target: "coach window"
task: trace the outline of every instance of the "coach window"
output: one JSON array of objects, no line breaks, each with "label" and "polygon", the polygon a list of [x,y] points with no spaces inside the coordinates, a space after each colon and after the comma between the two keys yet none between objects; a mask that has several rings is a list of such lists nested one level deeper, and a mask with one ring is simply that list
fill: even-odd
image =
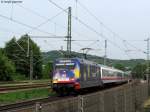
[{"label": "coach window", "polygon": [[90,77],[93,77],[93,65],[91,65],[91,73]]},{"label": "coach window", "polygon": [[91,77],[93,77],[93,66],[91,64]]},{"label": "coach window", "polygon": [[92,67],[94,66],[90,65],[90,71],[89,78],[91,76],[92,78],[93,71]]},{"label": "coach window", "polygon": [[92,64],[92,71],[91,69],[92,73],[91,75],[92,75],[93,78],[94,76],[94,71],[95,73],[94,68],[94,66]]},{"label": "coach window", "polygon": [[108,71],[104,69],[103,70],[103,74],[104,76],[108,76]]},{"label": "coach window", "polygon": [[96,77],[97,71],[96,70],[96,66],[93,66],[93,77]]},{"label": "coach window", "polygon": [[106,74],[108,75],[105,76],[109,76],[110,75],[109,70],[106,70]]},{"label": "coach window", "polygon": [[99,75],[99,69],[100,68],[96,67],[96,77],[100,76]]},{"label": "coach window", "polygon": [[112,76],[113,76],[114,71],[113,73],[113,71],[109,71],[109,75]]},{"label": "coach window", "polygon": [[102,68],[102,72],[103,78],[105,75],[104,68],[103,70]]},{"label": "coach window", "polygon": [[98,67],[94,66],[93,75],[93,77],[96,77],[97,75],[97,68]]},{"label": "coach window", "polygon": [[87,70],[88,68],[87,72],[88,70],[88,77],[90,77],[90,65],[87,65]]},{"label": "coach window", "polygon": [[115,72],[115,76],[118,76],[118,72]]},{"label": "coach window", "polygon": [[96,65],[95,67],[95,73],[97,78],[98,74],[98,69],[97,71],[98,67]]},{"label": "coach window", "polygon": [[122,73],[120,72],[119,71],[117,76],[122,77]]},{"label": "coach window", "polygon": [[88,79],[87,78],[87,67],[85,63],[84,65],[84,80]]},{"label": "coach window", "polygon": [[83,81],[84,75],[84,67],[82,63],[80,66],[80,72],[81,76],[80,76]]}]

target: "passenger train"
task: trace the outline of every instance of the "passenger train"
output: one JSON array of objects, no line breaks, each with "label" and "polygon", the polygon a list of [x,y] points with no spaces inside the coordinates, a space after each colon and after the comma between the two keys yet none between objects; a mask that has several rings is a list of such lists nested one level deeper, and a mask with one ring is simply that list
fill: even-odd
[{"label": "passenger train", "polygon": [[128,74],[126,74],[123,71],[99,64],[98,64],[95,62],[89,61],[84,59],[76,58],[72,58],[70,59],[56,59],[54,63],[53,77],[52,82],[53,87],[52,85],[53,90],[60,94],[64,92],[65,91],[70,92],[75,91],[79,91],[83,89],[94,87],[100,87],[106,84],[111,83],[119,83],[128,82],[126,81],[130,80]]}]

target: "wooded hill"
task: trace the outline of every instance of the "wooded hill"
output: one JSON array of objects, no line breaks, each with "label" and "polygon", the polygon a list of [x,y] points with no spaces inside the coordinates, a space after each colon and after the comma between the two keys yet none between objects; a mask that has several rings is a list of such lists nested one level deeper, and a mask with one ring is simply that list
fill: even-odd
[{"label": "wooded hill", "polygon": [[[135,67],[138,63],[142,63],[141,64],[145,63],[145,60],[143,59],[133,59],[127,60],[111,59],[107,59],[107,63],[105,63],[109,66],[114,66],[118,64],[120,64],[127,68],[131,69],[130,70]],[[65,51],[59,51],[53,50],[55,51],[43,52],[42,54],[43,58],[45,58],[44,62],[43,62],[44,64],[50,61],[53,61],[58,58],[64,58],[66,53]],[[102,57],[97,56],[93,55],[87,55],[87,59],[93,61],[97,62],[101,64],[103,64],[103,62],[104,58]],[[75,57],[84,58],[83,54],[82,53],[72,52],[72,57]]]}]

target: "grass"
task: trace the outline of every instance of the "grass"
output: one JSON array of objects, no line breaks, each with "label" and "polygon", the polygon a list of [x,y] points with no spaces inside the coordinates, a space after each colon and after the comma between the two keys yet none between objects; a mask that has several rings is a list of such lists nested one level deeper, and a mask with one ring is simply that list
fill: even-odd
[{"label": "grass", "polygon": [[8,93],[0,94],[0,105],[3,104],[1,105],[12,103],[23,101],[29,100],[32,99],[41,98],[48,97],[50,94],[51,96],[54,95],[50,89],[48,88],[41,88],[43,89],[38,89],[28,90],[13,92]]},{"label": "grass", "polygon": [[16,81],[10,81],[0,82],[0,86],[7,86],[11,85],[12,87],[12,85],[16,86],[14,85],[26,84],[31,83],[31,82],[36,84],[37,83],[50,83],[51,81],[51,79],[43,79],[39,80],[34,80],[30,81],[30,80]]},{"label": "grass", "polygon": [[150,97],[146,102],[145,100],[144,107],[144,112],[150,112]]}]

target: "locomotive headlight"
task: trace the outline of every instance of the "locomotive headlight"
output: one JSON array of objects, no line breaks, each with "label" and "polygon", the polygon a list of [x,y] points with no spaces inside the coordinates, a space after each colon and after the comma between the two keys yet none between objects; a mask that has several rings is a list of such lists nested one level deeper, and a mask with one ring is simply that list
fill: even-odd
[{"label": "locomotive headlight", "polygon": [[53,80],[59,79],[59,73],[56,73],[53,78]]},{"label": "locomotive headlight", "polygon": [[58,81],[58,79],[53,79],[53,83],[57,83]]},{"label": "locomotive headlight", "polygon": [[74,81],[76,79],[74,78],[69,78],[69,80]]},{"label": "locomotive headlight", "polygon": [[53,78],[53,83],[57,83],[59,78],[59,73],[56,73],[54,77]]}]

